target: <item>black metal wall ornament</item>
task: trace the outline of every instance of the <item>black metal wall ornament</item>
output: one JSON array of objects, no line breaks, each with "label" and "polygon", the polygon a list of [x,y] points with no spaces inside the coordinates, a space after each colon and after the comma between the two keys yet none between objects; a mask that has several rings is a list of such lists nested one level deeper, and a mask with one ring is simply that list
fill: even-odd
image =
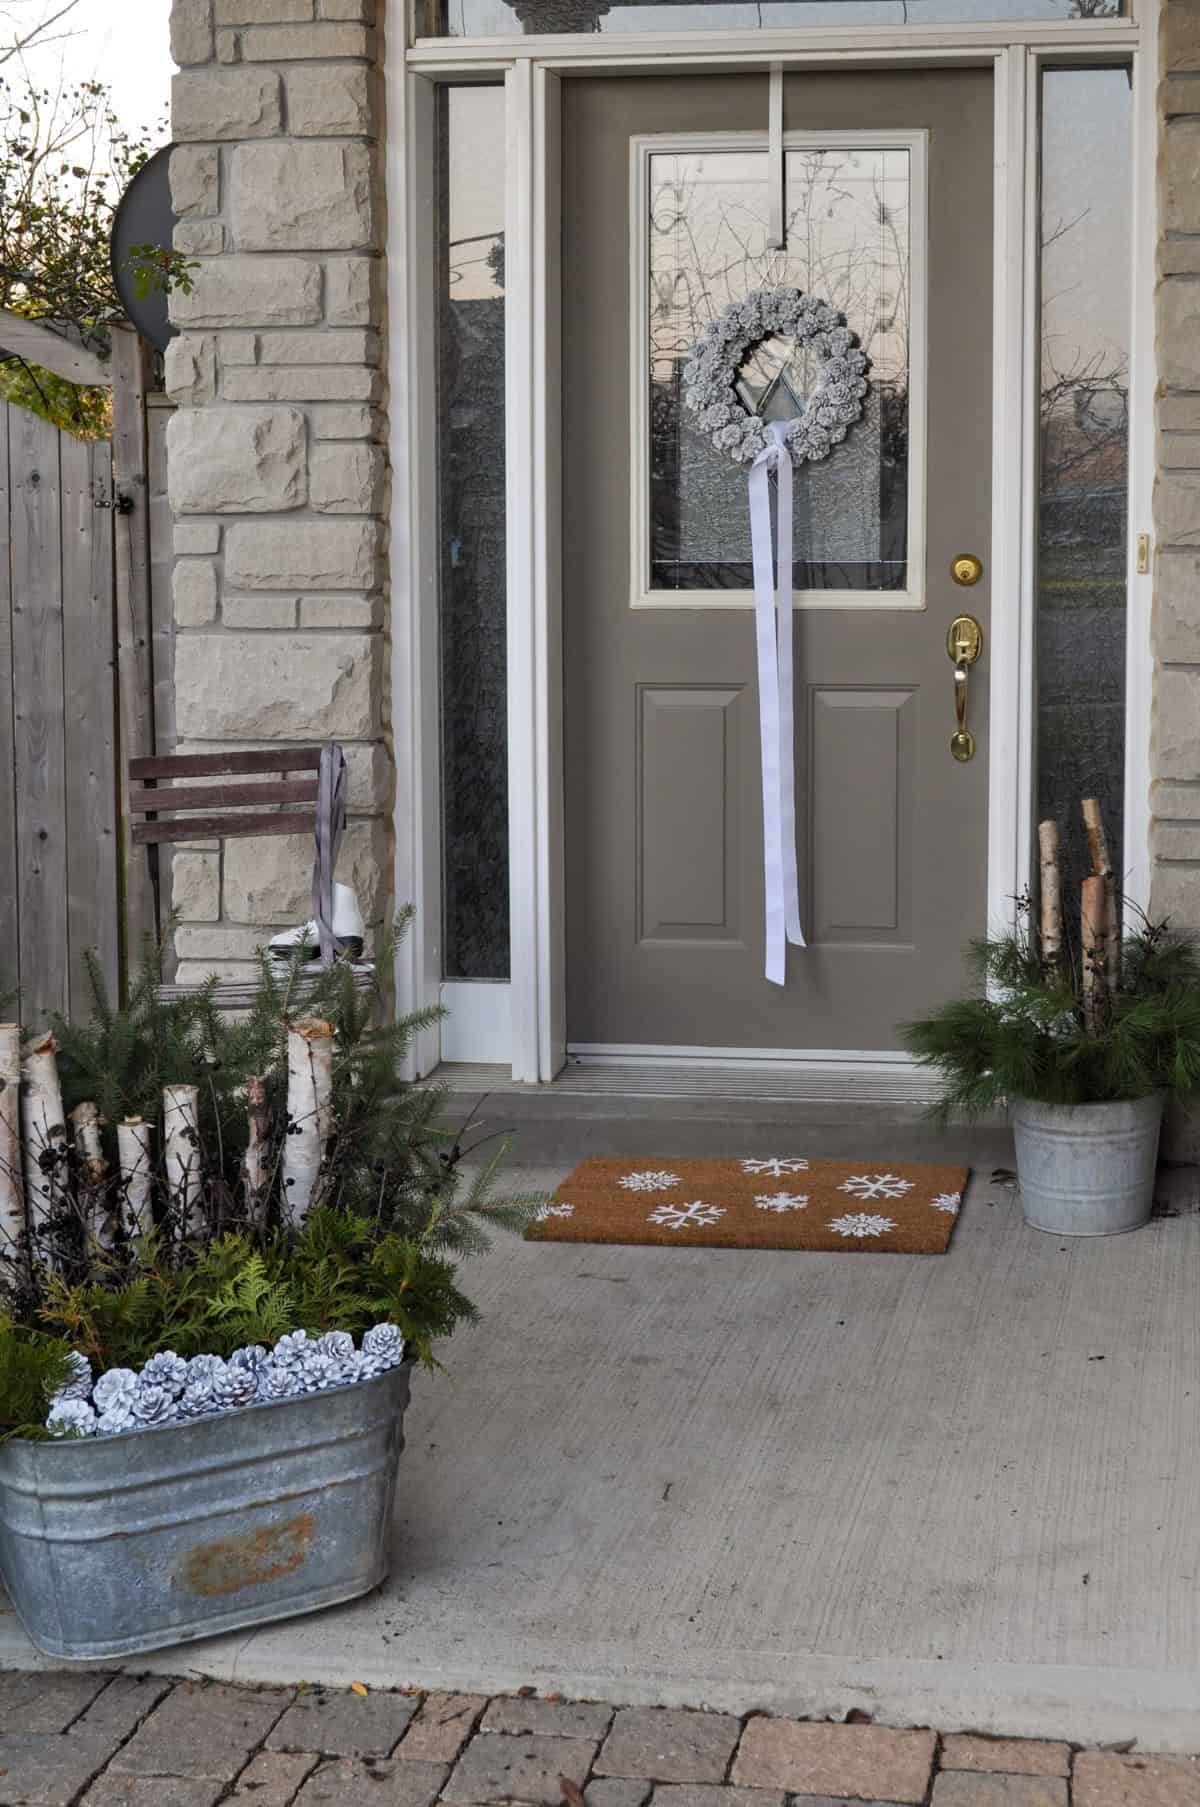
[{"label": "black metal wall ornament", "polygon": [[111,263],[115,285],[130,321],[158,352],[164,351],[177,330],[169,320],[167,291],[159,286],[140,296],[130,256],[135,247],[152,246],[168,252],[172,249],[177,218],[171,200],[169,170],[171,146],[166,146],[148,160],[129,183],[116,209],[110,243]]}]

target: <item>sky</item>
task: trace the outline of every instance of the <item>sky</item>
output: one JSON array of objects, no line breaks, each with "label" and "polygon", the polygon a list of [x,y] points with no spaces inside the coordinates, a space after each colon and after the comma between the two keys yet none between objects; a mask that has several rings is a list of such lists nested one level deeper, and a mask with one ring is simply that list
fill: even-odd
[{"label": "sky", "polygon": [[[169,50],[169,0],[78,0],[74,10],[57,30],[63,35],[32,53],[28,62],[37,79],[51,81],[61,66],[68,81],[97,78],[111,86],[118,115],[129,127],[152,126],[164,115],[169,99],[170,80],[174,69]],[[53,9],[49,0],[0,0],[0,10],[19,20]]]}]

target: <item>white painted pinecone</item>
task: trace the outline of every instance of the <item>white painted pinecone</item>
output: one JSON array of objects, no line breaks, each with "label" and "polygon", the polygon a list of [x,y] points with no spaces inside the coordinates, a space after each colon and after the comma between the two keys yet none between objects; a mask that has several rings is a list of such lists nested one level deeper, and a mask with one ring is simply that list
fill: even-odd
[{"label": "white painted pinecone", "polygon": [[242,1347],[234,1351],[228,1359],[228,1365],[256,1375],[271,1358],[265,1346],[256,1344]]},{"label": "white painted pinecone", "polygon": [[304,1391],[309,1393],[327,1389],[338,1384],[337,1376],[338,1366],[334,1360],[315,1349],[297,1369],[298,1378]]},{"label": "white painted pinecone", "polygon": [[70,1351],[67,1358],[70,1369],[70,1376],[52,1396],[52,1405],[67,1400],[87,1401],[91,1399],[93,1378],[90,1361],[80,1351]]},{"label": "white painted pinecone", "polygon": [[176,1398],[168,1386],[143,1382],[130,1402],[129,1410],[136,1423],[143,1428],[173,1422],[179,1413]]},{"label": "white painted pinecone", "polygon": [[259,1369],[257,1376],[257,1396],[260,1400],[273,1401],[296,1396],[303,1390],[297,1370],[269,1361]]},{"label": "white painted pinecone", "polygon": [[307,1360],[312,1349],[315,1345],[311,1343],[306,1330],[299,1329],[280,1336],[274,1348],[273,1359],[277,1366],[285,1368],[298,1368]]},{"label": "white painted pinecone", "polygon": [[362,1351],[364,1355],[381,1364],[384,1368],[399,1365],[404,1355],[404,1340],[398,1326],[389,1322],[375,1325],[365,1333],[362,1340]]},{"label": "white painted pinecone", "polygon": [[60,1395],[55,1398],[45,1422],[45,1427],[54,1437],[63,1437],[73,1434],[90,1436],[95,1434],[97,1426],[97,1416],[91,1405],[82,1399]]},{"label": "white painted pinecone", "polygon": [[254,1372],[244,1367],[234,1366],[232,1362],[226,1364],[222,1371],[213,1378],[212,1389],[214,1398],[219,1408],[227,1410],[237,1409],[253,1402],[257,1396],[257,1378]]},{"label": "white painted pinecone", "polygon": [[216,1394],[217,1376],[212,1372],[199,1374],[190,1380],[178,1404],[179,1415],[185,1419],[193,1419],[219,1412],[222,1408]]},{"label": "white painted pinecone", "polygon": [[114,1435],[142,1428],[132,1414],[130,1395],[119,1395],[111,1405],[98,1416],[97,1431],[99,1435]]},{"label": "white painted pinecone", "polygon": [[123,1403],[126,1407],[139,1386],[139,1378],[133,1370],[125,1368],[115,1368],[107,1371],[95,1382],[92,1398],[97,1411],[103,1416]]},{"label": "white painted pinecone", "polygon": [[189,1378],[189,1363],[174,1351],[166,1350],[153,1355],[141,1370],[142,1384],[163,1388],[175,1400],[182,1394]]},{"label": "white painted pinecone", "polygon": [[323,1355],[333,1360],[342,1360],[356,1353],[353,1336],[346,1331],[334,1330],[322,1334],[317,1340],[316,1346]]}]

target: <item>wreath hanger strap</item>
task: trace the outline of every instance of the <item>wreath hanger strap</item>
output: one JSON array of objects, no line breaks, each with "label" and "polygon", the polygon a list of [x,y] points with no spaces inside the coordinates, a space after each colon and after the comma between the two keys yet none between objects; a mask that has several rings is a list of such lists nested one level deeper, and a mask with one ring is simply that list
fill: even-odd
[{"label": "wreath hanger strap", "polygon": [[768,250],[784,250],[787,242],[785,197],[786,169],[784,137],[784,75],[782,62],[771,62],[769,73],[769,213],[766,245]]},{"label": "wreath hanger strap", "polygon": [[[769,422],[766,443],[750,467],[749,482],[759,703],[763,814],[767,981],[781,986],[786,983],[786,944],[806,946],[800,919],[796,835],[793,635],[793,466],[787,439],[789,422]],[[776,474],[778,543],[773,553],[769,476]]]}]

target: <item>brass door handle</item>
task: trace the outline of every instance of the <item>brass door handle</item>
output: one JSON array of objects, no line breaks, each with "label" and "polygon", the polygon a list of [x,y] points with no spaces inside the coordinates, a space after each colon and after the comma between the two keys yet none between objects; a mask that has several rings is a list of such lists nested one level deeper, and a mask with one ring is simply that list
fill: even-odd
[{"label": "brass door handle", "polygon": [[956,726],[950,740],[950,750],[955,760],[964,763],[973,757],[976,749],[974,737],[967,725],[970,667],[979,659],[983,645],[983,633],[978,621],[970,615],[959,615],[951,624],[947,634],[947,653],[954,666],[954,694]]}]

